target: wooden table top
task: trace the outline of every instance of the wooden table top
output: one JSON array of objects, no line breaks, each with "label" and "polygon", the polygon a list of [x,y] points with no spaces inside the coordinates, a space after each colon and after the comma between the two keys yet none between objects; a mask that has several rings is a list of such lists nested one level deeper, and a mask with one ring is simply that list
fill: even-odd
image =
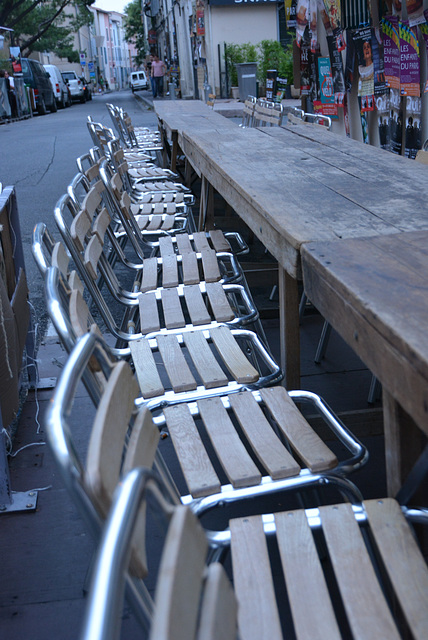
[{"label": "wooden table top", "polygon": [[222,131],[223,129],[238,128],[237,124],[228,119],[215,111],[200,100],[162,100],[164,101],[155,100],[154,103],[155,112],[169,133],[177,132],[180,137],[184,130],[194,130],[205,129]]},{"label": "wooden table top", "polygon": [[302,251],[303,273],[305,290],[309,298],[331,324],[353,348],[386,389],[406,411],[423,431],[428,435],[428,334],[426,328],[428,317],[428,232],[419,231],[382,236],[345,240],[341,242],[317,242],[305,245]]},{"label": "wooden table top", "polygon": [[428,230],[428,184],[426,167],[415,162],[334,134],[321,128],[308,125],[288,125],[280,128],[246,129],[236,127],[232,136],[230,130],[213,132],[189,129],[183,132],[182,149],[195,170],[204,176],[246,222],[290,276],[301,280],[300,251],[302,244],[315,241],[382,235],[403,231]]}]

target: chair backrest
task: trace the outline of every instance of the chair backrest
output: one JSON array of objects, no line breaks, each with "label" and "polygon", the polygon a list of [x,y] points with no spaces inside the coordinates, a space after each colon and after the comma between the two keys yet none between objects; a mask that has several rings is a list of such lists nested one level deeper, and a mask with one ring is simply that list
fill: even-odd
[{"label": "chair backrest", "polygon": [[254,111],[254,126],[279,126],[282,124],[283,110],[282,104],[272,102],[262,98],[259,98],[256,103]]},{"label": "chair backrest", "polygon": [[243,110],[243,115],[241,124],[239,126],[245,128],[254,126],[254,115],[255,107],[257,102],[257,98],[253,96],[249,95],[244,101]]},{"label": "chair backrest", "polygon": [[168,519],[168,530],[165,538],[157,580],[153,617],[150,629],[150,640],[190,640],[197,637],[203,640],[237,640],[237,605],[233,590],[223,567],[218,563],[213,563],[207,567],[206,560],[208,547],[207,540],[201,526],[189,508],[183,506],[171,507],[162,496],[160,483],[149,471],[139,468],[129,473],[116,493],[114,503],[108,518],[98,552],[89,594],[81,640],[117,640],[120,636],[120,623],[122,615],[123,598],[131,538],[134,532],[139,510],[145,504],[148,492],[152,494],[151,503],[156,511]]}]

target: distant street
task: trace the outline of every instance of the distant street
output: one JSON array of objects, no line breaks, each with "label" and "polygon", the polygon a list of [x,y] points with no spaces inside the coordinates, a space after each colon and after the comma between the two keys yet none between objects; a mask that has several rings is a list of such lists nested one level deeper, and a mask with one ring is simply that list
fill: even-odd
[{"label": "distant street", "polygon": [[36,222],[44,221],[52,233],[57,236],[53,214],[54,207],[59,198],[65,193],[68,185],[77,172],[76,157],[87,153],[92,144],[86,124],[88,114],[96,121],[111,127],[112,123],[105,105],[109,102],[122,106],[129,114],[136,126],[157,127],[157,120],[155,114],[134,97],[130,90],[93,96],[93,100],[83,104],[74,103],[72,107],[42,116],[35,116],[31,119],[0,126],[0,146],[1,150],[0,181],[4,186],[14,185],[16,189],[28,283],[30,292],[30,300],[36,311],[35,323],[45,326],[46,317],[44,298],[43,283],[31,253],[32,232]]}]

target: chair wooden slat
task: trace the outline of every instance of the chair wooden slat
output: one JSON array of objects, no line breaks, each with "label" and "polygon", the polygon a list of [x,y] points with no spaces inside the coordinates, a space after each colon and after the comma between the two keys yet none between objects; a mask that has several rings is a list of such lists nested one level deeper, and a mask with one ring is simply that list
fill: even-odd
[{"label": "chair wooden slat", "polygon": [[140,323],[141,332],[143,335],[160,330],[160,322],[156,297],[155,292],[147,292],[140,295],[139,299]]},{"label": "chair wooden slat", "polygon": [[168,210],[168,214],[164,217],[161,228],[162,230],[167,231],[172,229],[174,225],[175,221],[175,215],[171,215],[169,214],[170,212]]},{"label": "chair wooden slat", "polygon": [[164,236],[159,238],[159,249],[161,257],[164,258],[175,254],[174,248],[171,237],[167,236]]},{"label": "chair wooden slat", "polygon": [[210,235],[214,250],[217,252],[231,252],[231,247],[229,242],[221,229],[214,229],[210,231]]},{"label": "chair wooden slat", "polygon": [[230,520],[233,579],[238,605],[238,625],[240,636],[246,640],[283,640],[272,577],[267,546],[261,519],[258,515],[244,518]]},{"label": "chair wooden slat", "polygon": [[200,616],[200,622],[198,631],[197,640],[236,640],[237,634],[237,607],[234,593],[232,587],[224,569],[220,563],[213,563],[208,565]]},{"label": "chair wooden slat", "polygon": [[208,297],[215,319],[219,322],[229,322],[233,320],[235,315],[230,305],[223,287],[220,283],[206,283],[206,289]]},{"label": "chair wooden slat", "polygon": [[191,321],[194,326],[196,326],[211,323],[211,317],[206,306],[199,286],[197,285],[184,286],[184,294],[188,311],[190,315]]},{"label": "chair wooden slat", "polygon": [[428,626],[428,569],[424,558],[406,521],[398,503],[392,499],[385,498],[381,500],[372,500],[364,502],[371,529],[384,564],[409,626],[415,639],[420,640],[426,638]]},{"label": "chair wooden slat", "polygon": [[204,446],[187,405],[181,404],[167,407],[164,410],[168,430],[173,441],[174,447],[190,494],[194,497],[200,497],[220,491],[221,485]]},{"label": "chair wooden slat", "polygon": [[83,250],[86,243],[85,238],[89,233],[91,229],[91,221],[88,216],[86,211],[82,209],[72,220],[70,226],[70,233],[73,240],[75,244],[81,252]]},{"label": "chair wooden slat", "polygon": [[177,507],[169,527],[161,562],[155,597],[155,611],[150,634],[150,640],[189,640],[195,637],[198,619],[200,596],[207,550],[207,543],[202,527],[196,526],[195,517],[191,511],[184,508]]},{"label": "chair wooden slat", "polygon": [[182,328],[186,324],[182,309],[179,295],[177,289],[163,289],[161,292],[161,299],[164,316],[165,326],[168,329]]},{"label": "chair wooden slat", "polygon": [[151,291],[157,288],[158,272],[158,262],[156,257],[153,257],[144,259],[143,273],[141,286],[139,290],[143,293],[147,291]]},{"label": "chair wooden slat", "polygon": [[179,254],[184,255],[182,254],[189,253],[194,253],[188,234],[177,234],[176,238],[178,250]]},{"label": "chair wooden slat", "polygon": [[292,616],[296,631],[296,637],[300,640],[308,640],[316,638],[325,638],[331,640],[341,640],[342,636],[338,627],[334,611],[314,540],[304,510],[275,514],[276,533]]},{"label": "chair wooden slat", "polygon": [[159,230],[162,224],[163,220],[162,215],[160,214],[154,214],[151,218],[146,228],[149,231],[154,231]]},{"label": "chair wooden slat", "polygon": [[220,398],[213,397],[203,399],[198,401],[198,407],[206,429],[218,458],[229,480],[234,488],[258,485],[261,480],[261,474],[249,455],[236,430]]},{"label": "chair wooden slat", "polygon": [[103,247],[101,241],[97,235],[93,235],[90,239],[86,246],[84,254],[84,260],[85,266],[93,280],[96,280],[98,276],[97,271],[98,263],[103,251]]},{"label": "chair wooden slat", "polygon": [[177,393],[194,390],[197,388],[197,383],[188,365],[175,335],[159,335],[157,338],[158,347],[167,373],[173,389]]},{"label": "chair wooden slat", "polygon": [[259,378],[259,374],[246,357],[227,326],[223,326],[213,328],[210,332],[211,337],[220,356],[233,377],[238,383],[243,384],[255,383]]},{"label": "chair wooden slat", "polygon": [[174,287],[178,286],[178,270],[177,259],[176,255],[169,255],[162,258],[162,286],[166,288]]},{"label": "chair wooden slat", "polygon": [[216,388],[227,384],[228,379],[213,354],[202,332],[197,331],[193,332],[186,332],[183,337],[186,346],[189,351],[191,358],[206,389]]},{"label": "chair wooden slat", "polygon": [[200,282],[199,269],[197,257],[196,253],[192,252],[187,253],[183,253],[181,257],[181,261],[183,274],[183,284],[190,285],[197,284]]},{"label": "chair wooden slat", "polygon": [[105,207],[96,217],[93,223],[92,228],[92,232],[96,234],[99,238],[102,243],[104,243],[105,236],[108,228],[111,222],[110,215]]},{"label": "chair wooden slat", "polygon": [[205,232],[201,231],[199,232],[195,232],[193,235],[195,245],[198,252],[201,253],[206,250],[210,250],[211,249]]},{"label": "chair wooden slat", "polygon": [[221,277],[217,256],[214,250],[208,249],[204,249],[201,253],[203,267],[204,279],[207,282],[215,282],[219,281]]},{"label": "chair wooden slat", "polygon": [[262,410],[250,392],[229,395],[229,401],[242,429],[246,436],[255,454],[273,479],[297,476],[300,471],[300,466],[277,437]]},{"label": "chair wooden slat", "polygon": [[290,443],[293,449],[308,467],[311,471],[316,472],[333,468],[337,466],[338,461],[336,456],[320,438],[299,411],[285,389],[282,386],[274,389],[265,389],[261,390],[261,395],[275,419],[279,427]]},{"label": "chair wooden slat", "polygon": [[146,399],[158,396],[163,395],[165,390],[158,372],[158,368],[148,341],[145,339],[130,341],[129,345],[142,397]]},{"label": "chair wooden slat", "polygon": [[[141,231],[144,231],[147,227],[149,223],[150,219],[149,215],[136,215],[136,219],[138,226]],[[144,267],[145,269],[145,264]]]},{"label": "chair wooden slat", "polygon": [[347,504],[338,504],[320,508],[322,527],[328,550],[353,636],[357,640],[373,640],[383,638],[398,640],[400,636],[389,609],[369,556],[360,530],[353,513],[351,505]]}]

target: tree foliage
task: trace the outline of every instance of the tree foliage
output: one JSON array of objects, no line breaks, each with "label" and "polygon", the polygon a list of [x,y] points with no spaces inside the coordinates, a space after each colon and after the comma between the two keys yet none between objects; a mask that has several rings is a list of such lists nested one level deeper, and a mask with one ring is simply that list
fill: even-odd
[{"label": "tree foliage", "polygon": [[[3,0],[0,4],[0,24],[14,30],[12,36],[14,46],[20,46],[22,55],[27,56],[33,51],[52,51],[61,57],[68,57],[71,62],[75,57],[79,58],[78,53],[73,51],[73,36],[80,26],[93,22],[93,15],[86,9],[96,0]],[[70,6],[70,11],[64,11]]]},{"label": "tree foliage", "polygon": [[132,42],[137,50],[137,54],[134,59],[136,66],[140,67],[143,63],[145,59],[147,48],[147,44],[142,17],[141,0],[134,0],[124,8],[125,16],[124,24],[125,28],[125,39],[128,43]]},{"label": "tree foliage", "polygon": [[280,77],[286,77],[289,83],[293,84],[293,65],[292,42],[285,50],[279,41],[272,40],[264,40],[255,45],[251,43],[237,44],[227,43],[225,49],[225,58],[229,75],[231,86],[237,86],[238,81],[237,77],[236,64],[247,62],[257,62],[257,75],[260,83],[264,85],[266,78],[266,73],[268,69],[276,69]]}]

